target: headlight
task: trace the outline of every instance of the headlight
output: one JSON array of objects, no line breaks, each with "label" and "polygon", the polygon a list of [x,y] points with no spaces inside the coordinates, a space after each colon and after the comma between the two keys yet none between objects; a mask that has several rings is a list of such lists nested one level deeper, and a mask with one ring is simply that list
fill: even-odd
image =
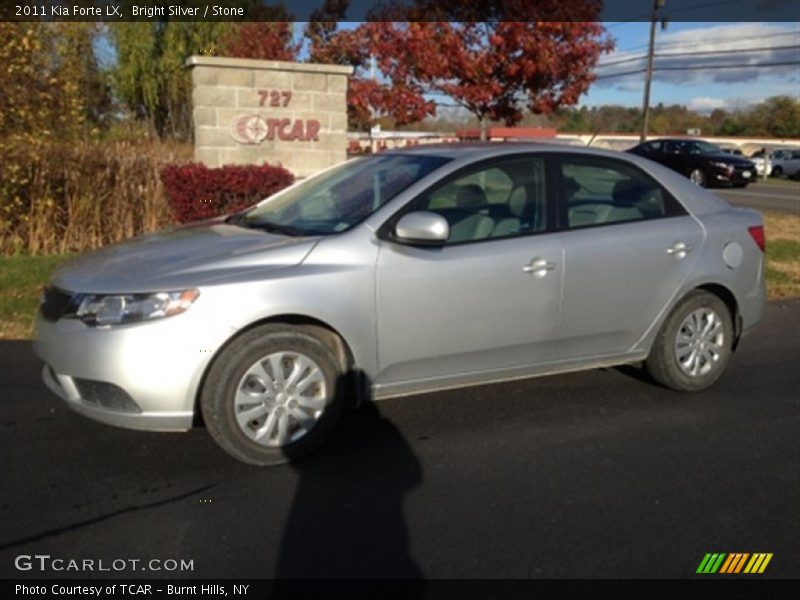
[{"label": "headlight", "polygon": [[730,164],[725,162],[717,161],[711,161],[711,164],[717,167],[728,170],[732,170],[735,168]]},{"label": "headlight", "polygon": [[195,289],[182,291],[145,294],[96,295],[85,295],[81,297],[79,306],[75,315],[85,323],[91,325],[98,326],[123,324],[171,316],[182,313],[189,308],[199,295],[199,291]]}]

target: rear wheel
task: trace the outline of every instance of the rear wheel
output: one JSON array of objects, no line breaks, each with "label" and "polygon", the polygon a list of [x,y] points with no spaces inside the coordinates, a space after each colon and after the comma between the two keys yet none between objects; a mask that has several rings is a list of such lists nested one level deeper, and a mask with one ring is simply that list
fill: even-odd
[{"label": "rear wheel", "polygon": [[700,187],[706,187],[708,183],[707,177],[705,173],[702,168],[697,167],[692,170],[689,175],[689,178],[691,182]]},{"label": "rear wheel", "polygon": [[209,433],[222,448],[240,461],[259,466],[278,464],[304,456],[317,449],[328,437],[341,413],[344,402],[342,391],[343,372],[331,349],[318,338],[301,327],[269,324],[255,328],[234,341],[217,359],[210,370],[201,395],[201,408]]},{"label": "rear wheel", "polygon": [[701,290],[695,290],[687,295],[673,310],[662,326],[645,363],[646,368],[655,379],[666,387],[681,391],[699,391],[712,385],[721,375],[730,359],[733,336],[732,319],[728,308],[719,297]]}]

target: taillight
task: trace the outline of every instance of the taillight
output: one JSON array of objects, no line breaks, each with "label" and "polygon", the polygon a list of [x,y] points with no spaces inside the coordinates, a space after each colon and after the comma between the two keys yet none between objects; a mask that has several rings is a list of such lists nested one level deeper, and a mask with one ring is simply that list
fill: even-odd
[{"label": "taillight", "polygon": [[748,228],[748,232],[758,247],[764,252],[766,243],[764,228],[762,224],[758,226],[753,226]]}]

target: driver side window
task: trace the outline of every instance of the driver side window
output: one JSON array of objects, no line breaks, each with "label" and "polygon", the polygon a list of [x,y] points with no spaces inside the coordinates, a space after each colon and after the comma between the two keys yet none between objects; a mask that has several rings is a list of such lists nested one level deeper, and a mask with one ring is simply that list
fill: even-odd
[{"label": "driver side window", "polygon": [[446,244],[454,244],[512,237],[545,231],[546,223],[545,166],[542,158],[523,157],[510,159],[465,173],[434,189],[418,200],[414,209],[433,212],[446,218],[451,232]]}]

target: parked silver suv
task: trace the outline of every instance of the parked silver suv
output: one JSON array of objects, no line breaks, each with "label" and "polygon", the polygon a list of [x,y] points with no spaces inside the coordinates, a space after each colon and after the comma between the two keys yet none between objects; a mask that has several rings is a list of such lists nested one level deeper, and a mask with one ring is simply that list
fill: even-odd
[{"label": "parked silver suv", "polygon": [[57,269],[42,301],[35,349],[44,362],[44,382],[76,411],[106,423],[149,430],[186,430],[200,411],[213,438],[234,457],[256,465],[273,464],[303,455],[322,444],[346,404],[444,388],[643,361],[657,382],[677,390],[701,390],[721,375],[741,336],[761,319],[764,301],[762,220],[757,212],[734,208],[672,171],[634,155],[540,144],[422,146],[350,161],[298,183],[242,213],[144,236],[80,256]]}]

